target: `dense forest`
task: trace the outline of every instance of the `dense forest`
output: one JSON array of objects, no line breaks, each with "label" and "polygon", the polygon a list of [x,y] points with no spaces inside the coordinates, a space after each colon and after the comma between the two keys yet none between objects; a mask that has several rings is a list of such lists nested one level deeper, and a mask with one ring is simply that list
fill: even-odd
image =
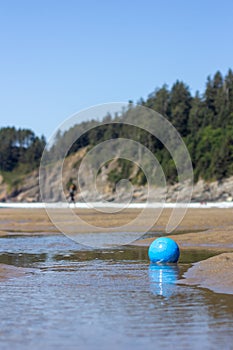
[{"label": "dense forest", "polygon": [[[170,89],[165,85],[151,93],[146,100],[140,99],[136,105],[148,107],[160,113],[169,120],[180,133],[190,153],[193,165],[195,181],[202,179],[207,181],[220,180],[233,174],[233,73],[231,69],[224,77],[218,70],[213,77],[208,77],[203,95],[198,92],[192,95],[188,86],[180,81],[176,81]],[[60,150],[65,149],[76,136],[82,134],[82,129],[93,128],[88,132],[84,133],[72,146],[68,151],[68,155],[73,153],[86,146],[91,147],[107,139],[122,137],[136,140],[142,143],[154,153],[159,161],[170,184],[177,181],[177,172],[173,161],[167,150],[155,137],[141,129],[123,124],[127,115],[128,109],[119,116],[107,115],[104,119],[106,124],[102,126],[95,120],[84,122],[71,128],[64,133],[58,132],[55,143],[50,152],[57,153],[56,158],[60,158]],[[7,173],[17,170],[29,171],[38,167],[45,144],[44,137],[39,138],[32,131],[23,129],[17,130],[13,127],[0,129],[0,172]],[[119,159],[118,173],[124,172],[125,177],[129,173],[131,164]],[[109,181],[116,181],[121,174],[109,173]],[[145,179],[139,171],[137,184],[144,184]],[[129,101],[129,110],[132,105]],[[115,121],[119,124],[111,123]]]},{"label": "dense forest", "polygon": [[33,170],[39,166],[41,157],[46,143],[43,136],[40,138],[34,134],[35,133],[28,129],[17,129],[13,127],[0,128],[0,172],[10,172],[16,169],[23,172],[27,172]]},{"label": "dense forest", "polygon": [[[233,175],[233,73],[230,69],[225,77],[218,71],[212,78],[208,76],[205,90],[203,94],[197,92],[193,97],[188,86],[180,81],[176,81],[170,89],[165,85],[151,93],[146,100],[140,99],[136,104],[150,108],[160,113],[170,121],[180,133],[190,153],[193,165],[195,181],[201,178],[208,181],[217,180]],[[116,121],[120,124],[113,124],[98,126],[95,120],[77,125],[62,134],[58,133],[55,147],[59,156],[59,150],[64,148],[75,138],[74,135],[81,135],[84,128],[94,128],[85,133],[73,144],[68,153],[73,153],[86,146],[93,146],[107,139],[122,137],[136,140],[148,147],[156,156],[160,163],[166,175],[167,179],[171,184],[177,181],[177,172],[173,161],[170,155],[163,145],[150,134],[146,135],[144,130],[138,130],[134,127],[129,127],[122,123],[127,116],[128,111],[126,111],[120,116],[115,116],[107,115],[104,120],[106,122],[112,122]],[[119,161],[120,169],[126,171],[125,162]],[[111,177],[117,179],[117,174]]]}]

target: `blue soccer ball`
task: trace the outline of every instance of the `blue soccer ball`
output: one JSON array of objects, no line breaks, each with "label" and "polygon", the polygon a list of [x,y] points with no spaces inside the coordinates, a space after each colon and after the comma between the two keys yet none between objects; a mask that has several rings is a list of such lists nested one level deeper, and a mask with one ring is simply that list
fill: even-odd
[{"label": "blue soccer ball", "polygon": [[175,263],[178,261],[180,254],[179,246],[178,245],[173,239],[166,237],[162,237],[158,238],[152,242],[149,248],[148,253],[149,258],[152,263]]}]

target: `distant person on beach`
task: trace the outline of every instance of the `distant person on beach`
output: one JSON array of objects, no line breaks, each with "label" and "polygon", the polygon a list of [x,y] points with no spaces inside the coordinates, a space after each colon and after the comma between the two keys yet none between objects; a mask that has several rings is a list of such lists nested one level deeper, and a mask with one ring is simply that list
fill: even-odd
[{"label": "distant person on beach", "polygon": [[75,195],[77,190],[77,186],[73,183],[71,183],[69,187],[69,197],[70,203],[74,203],[75,205]]}]

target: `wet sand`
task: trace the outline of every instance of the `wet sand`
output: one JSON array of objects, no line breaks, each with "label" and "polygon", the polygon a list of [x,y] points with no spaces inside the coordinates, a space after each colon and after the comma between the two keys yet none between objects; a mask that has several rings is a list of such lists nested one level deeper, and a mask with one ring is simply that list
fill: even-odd
[{"label": "wet sand", "polygon": [[[15,234],[38,234],[59,233],[59,231],[51,222],[45,210],[43,209],[25,209],[1,208],[0,206],[0,235]],[[175,231],[186,232],[195,232],[199,231],[217,232],[220,236],[227,231],[233,231],[233,209],[227,209],[212,208],[208,209],[188,209],[184,218]],[[98,212],[92,209],[74,209],[73,212],[88,223],[103,227],[121,226],[137,217],[142,210],[140,209],[126,209],[118,213],[106,213]],[[164,232],[167,223],[173,209],[164,209],[159,218],[150,231],[160,231]],[[53,211],[57,216],[62,217],[66,223],[68,209],[54,209]],[[148,209],[147,212],[148,217],[152,215],[158,214],[156,210],[152,209]],[[143,230],[144,226],[142,222],[142,225],[137,227],[138,231]],[[194,237],[190,238],[193,242]],[[224,241],[226,237],[224,236]]]},{"label": "wet sand", "polygon": [[222,253],[222,254],[215,256],[203,261],[194,264],[184,275],[184,280],[179,281],[180,284],[195,285],[213,290],[213,291],[218,293],[233,294],[233,280],[232,276],[233,260],[233,253]]},{"label": "wet sand", "polygon": [[[181,249],[205,249],[216,250],[216,252],[229,254],[221,254],[196,264],[185,274],[185,283],[199,285],[223,293],[227,292],[233,294],[233,281],[232,277],[233,257],[233,209],[225,209],[212,208],[208,209],[189,209],[184,218],[173,234],[169,236],[177,241]],[[0,208],[0,236],[17,235],[38,235],[59,234],[60,232],[51,222],[45,210],[43,209],[16,209]],[[83,220],[91,224],[103,227],[121,226],[136,218],[141,211],[140,209],[128,209],[118,213],[105,213],[97,212],[91,209],[75,209],[74,213],[78,214]],[[161,215],[150,231],[153,232],[164,232],[168,219],[171,214],[171,209],[164,209]],[[0,278],[17,273],[3,265],[0,269]],[[148,238],[133,242],[134,245],[148,246],[155,238]],[[69,223],[66,215],[68,210],[58,209],[56,214],[64,220],[64,225]],[[138,231],[143,231],[143,223],[137,227]],[[153,210],[149,209],[147,215],[153,215]]]},{"label": "wet sand", "polygon": [[26,274],[27,273],[31,272],[31,270],[23,268],[12,266],[13,265],[0,264],[0,281],[6,279],[10,278],[19,277]]}]

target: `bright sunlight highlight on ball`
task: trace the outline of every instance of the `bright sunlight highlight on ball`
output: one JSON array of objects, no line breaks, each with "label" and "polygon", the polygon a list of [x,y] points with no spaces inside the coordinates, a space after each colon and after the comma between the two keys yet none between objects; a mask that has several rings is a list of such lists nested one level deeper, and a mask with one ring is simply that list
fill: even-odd
[{"label": "bright sunlight highlight on ball", "polygon": [[152,263],[175,263],[178,261],[180,254],[179,246],[178,245],[175,241],[170,238],[165,237],[161,237],[159,238],[158,238],[152,242],[149,248],[148,253],[149,258]]}]

